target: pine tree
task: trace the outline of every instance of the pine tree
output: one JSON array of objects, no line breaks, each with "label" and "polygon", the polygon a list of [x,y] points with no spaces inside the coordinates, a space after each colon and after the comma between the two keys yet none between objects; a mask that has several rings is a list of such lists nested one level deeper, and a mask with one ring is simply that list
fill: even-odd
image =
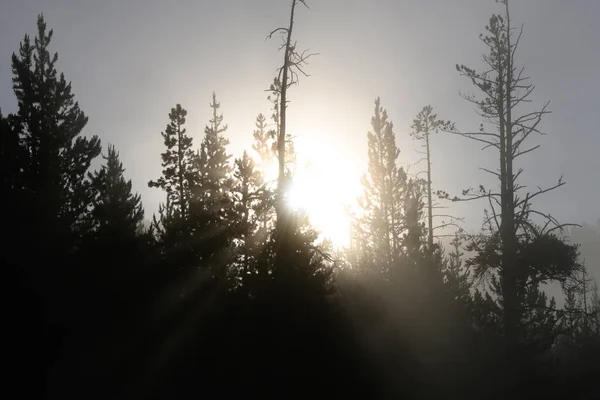
[{"label": "pine tree", "polygon": [[195,251],[202,265],[216,269],[216,275],[222,277],[226,275],[225,268],[228,248],[232,237],[232,230],[228,221],[233,212],[231,195],[233,184],[232,173],[233,169],[229,162],[231,155],[227,153],[228,140],[222,135],[227,129],[227,125],[223,123],[223,115],[219,113],[220,104],[216,99],[216,94],[213,92],[211,105],[212,111],[212,117],[205,129],[205,133],[196,165],[199,175],[198,183],[192,188],[191,213],[191,221]]},{"label": "pine tree", "polygon": [[425,153],[427,165],[426,195],[427,201],[427,227],[429,252],[433,254],[434,240],[434,229],[436,229],[433,224],[433,210],[434,208],[432,194],[432,182],[431,137],[431,133],[436,133],[440,130],[450,130],[453,128],[451,122],[438,119],[431,106],[427,105],[421,110],[413,121],[411,136],[415,139],[424,142]]},{"label": "pine tree", "polygon": [[97,234],[123,240],[137,236],[141,232],[144,215],[144,211],[139,194],[132,193],[132,182],[124,177],[125,168],[119,158],[119,154],[114,145],[108,145],[108,153],[104,158],[106,162],[100,170],[88,176],[94,183],[97,193],[93,203],[93,210],[92,214],[96,225]]},{"label": "pine tree", "polygon": [[[3,184],[10,188],[11,215],[19,221],[11,225],[12,246],[10,252],[15,255],[10,261],[18,270],[17,282],[11,282],[11,286],[20,288],[18,294],[11,298],[19,303],[22,315],[10,323],[17,333],[16,348],[20,349],[19,359],[27,360],[27,385],[20,384],[20,388],[37,389],[43,387],[44,375],[58,356],[64,338],[68,332],[77,328],[81,318],[78,293],[82,283],[77,257],[82,245],[82,240],[92,227],[90,211],[94,192],[87,174],[92,160],[101,153],[101,144],[96,136],[88,138],[81,135],[88,119],[75,101],[71,84],[56,68],[58,55],[49,51],[53,30],[48,31],[43,15],[39,15],[37,21],[37,35],[33,41],[26,34],[17,53],[12,55],[13,88],[17,101],[18,113],[8,121],[8,135],[2,137],[2,166],[16,167],[19,173],[9,177],[10,169],[4,172]],[[43,397],[43,393],[37,393],[29,397]],[[19,362],[10,363],[20,370]],[[2,130],[7,130],[5,119]]]},{"label": "pine tree", "polygon": [[87,237],[82,258],[87,265],[89,283],[85,288],[84,294],[88,300],[89,315],[94,318],[100,317],[91,311],[92,307],[109,319],[116,318],[117,314],[121,315],[139,301],[140,290],[135,283],[143,279],[149,279],[148,268],[152,258],[151,235],[143,227],[144,212],[140,195],[132,192],[132,182],[124,177],[125,170],[115,147],[109,144],[107,156],[102,156],[106,162],[100,169],[89,175],[89,179],[93,182],[96,193],[93,203],[92,214],[94,229]]},{"label": "pine tree", "polygon": [[[272,183],[268,174],[273,166],[275,153],[274,139],[276,136],[276,131],[272,130],[267,130],[266,119],[263,114],[258,114],[256,121],[256,129],[253,133],[254,141],[252,147],[258,156],[260,161],[257,165],[263,183],[262,198],[260,202],[260,209],[256,210],[260,222],[260,226],[264,243],[267,235],[267,231],[271,226],[274,219],[275,206],[274,201],[274,188]],[[275,106],[275,110],[279,109]]]},{"label": "pine tree", "polygon": [[237,240],[236,247],[236,259],[235,263],[238,270],[242,275],[255,273],[256,265],[256,258],[260,249],[257,234],[259,229],[261,204],[263,197],[263,181],[259,170],[256,169],[254,162],[245,150],[242,157],[235,160],[235,168],[234,175],[235,183],[233,189],[233,203],[234,214],[232,221],[236,224],[235,231],[235,236]]},{"label": "pine tree", "polygon": [[28,162],[24,172],[29,196],[27,207],[31,209],[31,217],[37,227],[29,230],[28,234],[35,243],[50,251],[71,251],[76,248],[77,241],[89,226],[89,208],[93,195],[91,184],[86,175],[92,160],[100,154],[101,148],[99,139],[95,136],[90,139],[80,136],[88,120],[75,101],[70,83],[56,70],[57,54],[51,55],[48,48],[54,31],[47,31],[43,16],[39,15],[37,24],[38,34],[33,43],[26,34],[17,54],[12,55],[13,87],[18,103],[17,122],[22,144],[28,155]]},{"label": "pine tree", "polygon": [[[423,248],[425,227],[423,222],[423,213],[424,205],[423,198],[424,186],[422,181],[417,179],[410,179],[407,183],[405,193],[404,204],[404,216],[405,232],[402,237],[402,249],[407,258],[408,262],[415,268],[423,264],[424,258]],[[429,264],[433,264],[435,247],[432,247],[428,261]],[[430,265],[428,269],[433,269],[433,265]]]},{"label": "pine tree", "polygon": [[260,159],[260,166],[263,171],[267,170],[274,158],[273,145],[273,140],[274,132],[267,129],[266,118],[263,114],[258,114],[255,125],[257,127],[253,133],[254,143],[252,148]]},{"label": "pine tree", "polygon": [[179,103],[169,112],[169,117],[170,121],[162,135],[166,149],[161,155],[162,159],[163,175],[155,181],[148,182],[149,187],[157,187],[162,189],[167,193],[168,201],[180,219],[185,220],[189,212],[190,190],[195,185],[197,178],[196,173],[193,169],[195,156],[192,146],[193,142],[192,138],[186,135],[186,128],[184,128],[186,121],[187,112]]},{"label": "pine tree", "polygon": [[[3,116],[0,109],[0,161],[1,191],[7,200],[13,200],[14,197],[15,204],[10,201],[8,203],[17,205],[18,201],[15,197],[16,193],[21,193],[23,188],[23,171],[26,166],[27,158],[27,153],[21,144],[18,130],[16,124],[17,120],[14,115]],[[15,209],[11,206],[10,209]]]},{"label": "pine tree", "polygon": [[383,272],[388,271],[399,258],[402,246],[401,239],[405,226],[404,201],[408,187],[407,176],[403,168],[397,166],[396,161],[400,151],[396,146],[393,125],[388,119],[387,112],[381,107],[379,97],[375,102],[375,110],[371,123],[374,131],[368,133],[368,174],[362,177],[364,192],[359,201],[363,214],[358,222],[358,228],[362,234],[363,252],[362,257],[366,260],[372,260],[376,268]]},{"label": "pine tree", "polygon": [[464,252],[461,250],[462,244],[461,238],[456,234],[451,243],[452,250],[448,255],[448,257],[444,264],[443,274],[446,288],[449,292],[452,298],[462,305],[467,306],[471,297],[470,288],[471,290],[471,283],[469,279],[469,270],[463,267],[462,257],[464,256]]},{"label": "pine tree", "polygon": [[212,117],[205,129],[205,135],[201,145],[199,161],[200,180],[199,185],[199,191],[205,199],[209,200],[215,208],[218,211],[228,204],[227,193],[231,188],[231,176],[232,168],[229,161],[232,156],[226,152],[230,141],[221,134],[227,131],[228,127],[223,121],[223,115],[218,115],[220,103],[216,101],[216,95],[214,92],[210,106],[212,109]]}]

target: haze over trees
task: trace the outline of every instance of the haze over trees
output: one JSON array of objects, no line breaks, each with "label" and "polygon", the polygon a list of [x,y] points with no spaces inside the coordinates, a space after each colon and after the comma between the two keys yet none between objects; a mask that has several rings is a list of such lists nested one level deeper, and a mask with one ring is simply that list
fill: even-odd
[{"label": "haze over trees", "polygon": [[[530,102],[534,87],[518,62],[522,29],[514,29],[508,0],[501,1],[480,39],[488,46],[480,68],[457,65],[458,73],[472,82],[475,94],[462,94],[482,119],[474,130],[449,116],[438,117],[431,105],[423,108],[410,127],[398,129],[379,96],[375,100],[372,119],[364,122],[367,164],[345,246],[334,247],[312,224],[310,210],[293,206],[296,155],[286,116],[296,112],[292,88],[300,79],[310,79],[308,62],[314,53],[298,51],[293,28],[310,18],[306,1],[292,0],[288,24],[269,33],[268,38],[282,37],[283,62],[268,90],[272,109],[257,114],[251,148],[236,157],[229,151],[228,126],[216,93],[206,95],[211,114],[198,144],[186,125],[188,110],[179,102],[164,113],[166,128],[155,127],[164,145],[159,154],[147,154],[162,166],[162,173],[146,184],[164,196],[158,212],[151,216],[146,212],[115,146],[102,147],[98,137],[84,135],[88,119],[77,103],[71,83],[57,69],[58,55],[52,51],[52,32],[40,14],[34,39],[26,35],[11,60],[17,113],[0,116],[1,186],[7,217],[4,258],[9,380],[20,395],[36,398],[182,398],[190,396],[328,397],[379,398],[589,398],[600,393],[600,296],[597,283],[600,259],[596,255],[600,226],[579,228],[558,220],[535,205],[538,198],[564,186],[561,176],[553,186],[530,191],[519,180],[527,173],[516,161],[540,147],[529,140],[541,133],[549,105]],[[431,159],[436,135],[455,135],[480,142],[499,167],[485,170],[498,180],[489,188],[475,182],[459,196],[447,193],[432,179],[431,168],[443,168],[443,161]],[[470,234],[458,228],[459,219],[434,213],[438,205],[466,201],[486,210],[481,232]],[[426,179],[401,166],[402,155],[413,150],[399,148],[397,137],[407,131],[424,147]],[[543,288],[552,282],[562,289],[566,301],[560,305]],[[441,241],[441,230],[453,239],[447,244]],[[579,242],[590,257],[581,258]]]}]

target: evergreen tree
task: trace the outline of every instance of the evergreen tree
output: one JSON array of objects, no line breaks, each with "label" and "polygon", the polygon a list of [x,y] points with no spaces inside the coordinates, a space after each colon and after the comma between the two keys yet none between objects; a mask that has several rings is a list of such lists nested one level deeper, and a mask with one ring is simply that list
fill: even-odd
[{"label": "evergreen tree", "polygon": [[[268,174],[273,166],[275,153],[274,139],[277,133],[273,130],[267,130],[266,119],[263,114],[259,114],[256,120],[256,129],[253,133],[254,141],[252,147],[258,156],[260,161],[257,165],[263,184],[262,197],[260,204],[260,209],[256,209],[260,222],[261,234],[264,243],[267,235],[267,231],[271,226],[274,219],[274,188],[272,183]],[[279,109],[275,106],[275,110]]]},{"label": "evergreen tree", "polygon": [[[51,251],[70,251],[74,249],[77,238],[88,228],[89,206],[94,194],[86,174],[93,159],[101,153],[100,140],[95,135],[90,139],[80,136],[88,120],[75,101],[71,86],[62,73],[58,74],[55,65],[58,60],[58,54],[51,54],[48,48],[54,31],[47,31],[44,19],[40,14],[37,25],[38,35],[33,42],[25,35],[18,54],[12,55],[13,87],[18,103],[18,127],[22,144],[29,156],[25,172],[32,219],[39,228],[28,230],[33,241]],[[56,242],[62,240],[61,245]]]},{"label": "evergreen tree", "polygon": [[131,238],[139,234],[143,228],[144,211],[139,194],[132,193],[132,181],[125,179],[123,165],[119,158],[119,154],[113,145],[108,145],[108,153],[104,158],[106,162],[99,171],[89,175],[94,184],[97,191],[92,214],[97,225],[96,230],[98,234],[106,232],[109,236],[121,238]]},{"label": "evergreen tree", "polygon": [[[422,180],[410,179],[407,183],[403,205],[404,207],[404,216],[405,232],[402,238],[402,244],[403,254],[405,254],[409,263],[415,268],[423,264],[424,258],[423,248],[425,227],[423,220],[423,211],[424,207],[423,196],[424,186]],[[434,256],[435,247],[432,246],[430,256],[427,263],[432,264],[434,260]]]},{"label": "evergreen tree", "polygon": [[232,220],[236,225],[235,230],[235,236],[237,240],[236,247],[236,259],[235,263],[238,270],[242,275],[255,273],[256,265],[256,258],[259,253],[259,244],[257,235],[259,228],[259,222],[260,214],[263,198],[263,181],[259,170],[256,169],[255,163],[245,150],[242,157],[235,160],[235,168],[234,175],[235,183],[233,189],[233,207],[235,215]]},{"label": "evergreen tree", "polygon": [[[27,154],[24,147],[21,145],[19,133],[16,126],[17,118],[13,115],[3,116],[0,109],[0,147],[1,191],[10,204],[17,206],[19,203],[15,195],[18,193],[22,194],[23,184],[23,173],[27,160]],[[11,211],[16,208],[10,207]],[[14,201],[13,204],[10,200]]]},{"label": "evergreen tree", "polygon": [[227,129],[227,125],[223,123],[223,115],[219,113],[220,104],[216,99],[216,94],[213,92],[211,105],[212,117],[205,129],[205,135],[202,142],[199,156],[197,160],[196,167],[200,174],[197,185],[192,189],[191,212],[191,222],[193,233],[193,245],[195,249],[195,253],[202,265],[209,266],[216,270],[215,275],[222,277],[226,276],[225,266],[229,256],[227,251],[232,238],[232,230],[228,219],[232,217],[233,210],[231,194],[233,186],[232,167],[229,160],[231,156],[227,151],[229,140],[222,135]]},{"label": "evergreen tree", "polygon": [[194,186],[197,179],[196,173],[193,169],[195,156],[192,146],[193,141],[191,137],[187,136],[185,127],[187,112],[179,103],[176,107],[172,108],[169,114],[170,121],[162,135],[166,149],[161,155],[162,159],[163,175],[156,180],[148,183],[149,187],[157,187],[162,189],[167,193],[168,201],[180,219],[185,220],[189,212],[190,190]]},{"label": "evergreen tree", "polygon": [[[83,262],[88,264],[88,277],[90,284],[86,285],[83,295],[87,297],[90,308],[95,307],[98,312],[105,313],[104,317],[114,319],[139,302],[141,293],[138,283],[142,279],[148,281],[150,277],[148,267],[152,260],[151,234],[143,228],[144,211],[140,196],[132,191],[132,182],[124,177],[125,170],[115,147],[109,144],[107,154],[104,158],[106,162],[99,170],[89,174],[89,178],[93,183],[96,190],[92,211],[94,230],[88,235],[82,256]],[[90,311],[89,316],[100,317]]]},{"label": "evergreen tree", "polygon": [[452,298],[462,305],[467,306],[471,297],[470,289],[471,287],[471,283],[469,279],[469,270],[463,267],[463,263],[462,258],[465,254],[462,250],[462,243],[461,238],[456,234],[451,243],[452,250],[448,255],[447,259],[444,264],[443,274],[446,288],[449,292]]},{"label": "evergreen tree", "polygon": [[362,256],[364,260],[371,260],[379,271],[386,272],[398,260],[402,246],[401,240],[405,225],[404,203],[408,186],[407,176],[403,168],[397,166],[396,161],[400,151],[396,146],[393,125],[388,119],[387,112],[381,107],[379,97],[375,102],[375,109],[371,124],[374,130],[368,133],[368,174],[362,177],[364,193],[359,200],[362,211],[362,215],[357,224],[363,246]]},{"label": "evergreen tree", "polygon": [[432,107],[428,105],[421,110],[413,121],[411,136],[415,139],[424,142],[425,153],[427,165],[426,171],[427,173],[426,187],[427,209],[427,227],[429,252],[432,253],[434,245],[434,229],[436,229],[433,224],[433,210],[434,208],[432,194],[432,182],[431,137],[431,133],[437,133],[440,129],[444,130],[448,130],[452,129],[452,124],[448,121],[439,120],[434,112]]},{"label": "evergreen tree", "polygon": [[273,145],[273,140],[274,132],[267,129],[266,118],[263,114],[259,114],[256,119],[256,123],[255,124],[256,128],[253,133],[254,143],[252,148],[259,158],[262,171],[267,170],[274,158]]},{"label": "evergreen tree", "polygon": [[[80,135],[89,120],[74,99],[71,83],[56,68],[58,55],[49,51],[54,31],[48,30],[43,15],[39,15],[37,21],[37,35],[33,41],[26,34],[17,53],[12,55],[13,88],[17,101],[18,110],[15,116],[2,121],[2,166],[10,168],[3,172],[5,189],[9,187],[9,198],[15,208],[10,211],[13,217],[19,218],[18,223],[12,224],[12,255],[10,262],[18,271],[17,281],[11,284],[20,288],[15,300],[21,302],[23,315],[13,322],[17,333],[21,359],[28,360],[27,372],[37,368],[44,374],[58,356],[67,333],[77,328],[82,316],[77,295],[82,282],[76,254],[81,248],[83,238],[92,227],[90,214],[94,191],[87,174],[91,161],[101,153],[100,140],[95,136],[88,138]],[[37,388],[43,381],[43,376],[35,376],[22,387]],[[40,393],[31,397],[44,396]]]},{"label": "evergreen tree", "polygon": [[163,171],[161,176],[156,180],[148,182],[148,186],[160,188],[166,192],[166,202],[159,205],[158,216],[154,215],[152,227],[158,238],[163,262],[172,273],[179,273],[188,268],[197,264],[198,257],[193,250],[191,212],[192,192],[198,184],[200,177],[197,163],[198,155],[192,150],[193,140],[188,134],[185,127],[187,112],[181,105],[178,104],[169,111],[169,123],[161,135],[164,140],[165,150],[161,155]]}]

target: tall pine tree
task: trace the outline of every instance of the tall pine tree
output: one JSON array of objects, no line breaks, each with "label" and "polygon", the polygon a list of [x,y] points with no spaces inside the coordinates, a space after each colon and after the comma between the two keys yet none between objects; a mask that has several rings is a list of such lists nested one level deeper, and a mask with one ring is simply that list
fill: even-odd
[{"label": "tall pine tree", "polygon": [[77,239],[85,228],[93,192],[86,174],[93,159],[101,153],[100,140],[95,136],[89,139],[80,135],[89,120],[74,99],[70,83],[55,68],[59,55],[50,53],[49,47],[53,34],[52,30],[48,31],[43,16],[39,15],[37,24],[38,34],[33,43],[27,34],[24,38],[18,53],[12,56],[13,86],[18,103],[18,126],[21,142],[28,154],[28,164],[25,171],[32,219],[39,228],[30,230],[33,240],[50,251],[58,250],[73,251]]},{"label": "tall pine tree", "polygon": [[[19,282],[14,286],[34,291],[21,298],[24,314],[14,326],[19,326],[19,340],[25,340],[26,344],[17,348],[31,347],[32,355],[25,351],[19,356],[45,372],[57,356],[66,332],[77,328],[82,315],[78,307],[77,288],[84,283],[80,279],[80,268],[74,255],[81,249],[83,237],[91,230],[91,207],[94,191],[87,174],[92,160],[101,153],[100,140],[95,136],[88,138],[81,135],[88,119],[75,101],[71,83],[57,70],[58,54],[49,52],[54,31],[48,30],[43,15],[38,15],[37,35],[33,41],[26,34],[17,53],[12,55],[13,89],[17,100],[18,112],[9,122],[8,133],[2,140],[10,142],[10,148],[3,148],[2,157],[8,154],[9,165],[18,166],[19,173],[3,183],[12,188],[11,197],[16,208],[10,212],[19,217],[11,232],[15,246],[10,250],[19,257],[12,260],[19,270]],[[26,386],[36,387],[35,379]],[[40,362],[35,361],[37,357],[46,358]]]},{"label": "tall pine tree", "polygon": [[230,161],[231,156],[227,151],[229,140],[222,135],[227,129],[227,125],[223,123],[223,115],[219,114],[220,104],[216,99],[216,95],[213,91],[211,104],[212,117],[205,129],[205,134],[201,144],[200,153],[196,160],[196,167],[199,172],[198,182],[194,187],[191,194],[191,222],[193,233],[193,246],[201,264],[212,269],[215,276],[223,278],[227,274],[226,267],[230,256],[228,252],[233,232],[228,220],[232,216],[233,212],[231,193],[233,185],[232,168]]},{"label": "tall pine tree", "polygon": [[263,180],[259,170],[255,167],[255,163],[245,150],[242,157],[235,160],[234,182],[233,193],[233,209],[234,213],[232,221],[236,225],[235,230],[235,238],[237,239],[235,245],[235,268],[244,275],[254,274],[256,267],[256,258],[259,253],[261,244],[257,235],[260,227],[260,222],[262,203],[264,198],[263,191]]},{"label": "tall pine tree", "polygon": [[392,122],[388,120],[387,111],[382,108],[379,97],[375,101],[375,108],[371,123],[373,131],[368,133],[368,172],[362,179],[364,192],[359,201],[363,213],[357,222],[356,227],[359,231],[362,259],[369,262],[380,272],[388,272],[398,260],[402,249],[402,233],[405,228],[405,198],[408,187],[407,176],[403,168],[397,166],[397,159],[400,152],[396,145]]},{"label": "tall pine tree", "polygon": [[163,171],[163,175],[156,180],[148,183],[149,187],[157,187],[162,189],[166,192],[170,204],[180,219],[184,220],[188,214],[189,210],[190,190],[194,185],[197,178],[194,169],[194,164],[195,156],[192,146],[193,142],[192,138],[188,136],[185,127],[187,112],[179,103],[169,112],[169,119],[170,121],[162,135],[166,149],[161,155]]}]

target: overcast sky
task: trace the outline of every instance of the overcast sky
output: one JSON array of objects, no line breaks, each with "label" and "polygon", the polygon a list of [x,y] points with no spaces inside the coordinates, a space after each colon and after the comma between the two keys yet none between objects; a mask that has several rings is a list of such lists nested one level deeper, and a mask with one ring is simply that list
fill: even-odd
[{"label": "overcast sky", "polygon": [[[98,134],[104,143],[115,143],[136,190],[141,193],[149,216],[163,199],[161,191],[147,188],[147,182],[160,176],[161,131],[165,129],[169,109],[179,102],[188,110],[188,130],[198,145],[210,115],[209,103],[212,91],[216,91],[229,129],[230,149],[236,156],[250,146],[255,117],[259,112],[270,114],[266,91],[282,58],[278,40],[265,41],[266,33],[288,21],[289,0],[101,0],[0,0],[0,105],[4,114],[16,110],[11,85],[10,57],[26,32],[34,35],[37,13],[44,13],[47,23],[55,32],[51,50],[59,52],[58,68],[73,84],[74,94],[90,120],[84,134]],[[320,53],[306,69],[312,75],[290,92],[289,129],[296,137],[301,159],[316,148],[343,156],[347,175],[357,179],[366,166],[366,134],[369,130],[374,98],[379,95],[394,124],[403,164],[413,163],[418,157],[408,135],[413,116],[426,104],[433,105],[441,118],[454,120],[461,129],[477,128],[479,121],[471,106],[459,97],[459,91],[470,92],[472,87],[454,69],[457,62],[479,69],[483,47],[478,38],[492,13],[502,10],[493,0],[308,0],[311,10],[299,9],[295,34],[299,46]],[[553,185],[562,174],[568,185],[536,202],[538,206],[565,221],[594,223],[600,214],[600,99],[600,25],[600,0],[513,0],[513,23],[525,25],[518,60],[537,87],[532,106],[539,108],[545,100],[551,100],[552,113],[541,126],[547,135],[533,139],[543,147],[518,165],[525,168],[524,182],[532,187]],[[490,181],[478,167],[496,168],[493,152],[481,152],[478,144],[441,134],[433,141],[434,187],[456,193],[466,187]],[[453,209],[456,214],[466,217],[466,227],[475,230],[481,223],[483,203]]]}]

